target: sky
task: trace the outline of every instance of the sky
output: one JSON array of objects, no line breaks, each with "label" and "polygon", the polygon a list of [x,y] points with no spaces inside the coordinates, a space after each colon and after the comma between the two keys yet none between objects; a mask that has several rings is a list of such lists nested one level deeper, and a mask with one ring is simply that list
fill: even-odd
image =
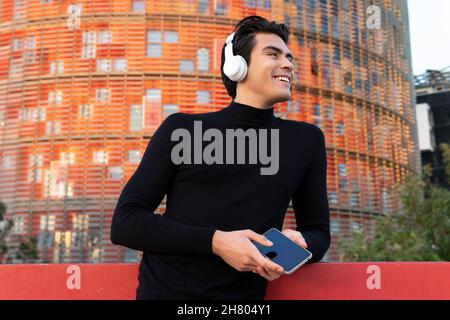
[{"label": "sky", "polygon": [[423,73],[428,69],[433,69],[440,70],[450,65],[450,0],[407,0],[408,4],[410,31],[411,49],[413,74],[418,75]]}]

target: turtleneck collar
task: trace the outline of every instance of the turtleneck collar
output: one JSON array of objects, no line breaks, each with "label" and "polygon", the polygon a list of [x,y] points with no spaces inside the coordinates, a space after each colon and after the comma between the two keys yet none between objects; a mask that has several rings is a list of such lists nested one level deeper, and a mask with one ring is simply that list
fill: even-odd
[{"label": "turtleneck collar", "polygon": [[236,102],[233,99],[228,106],[222,109],[223,114],[229,115],[233,118],[242,121],[246,124],[265,124],[271,122],[275,118],[274,111],[273,107],[266,109],[257,108],[250,105],[245,104]]}]

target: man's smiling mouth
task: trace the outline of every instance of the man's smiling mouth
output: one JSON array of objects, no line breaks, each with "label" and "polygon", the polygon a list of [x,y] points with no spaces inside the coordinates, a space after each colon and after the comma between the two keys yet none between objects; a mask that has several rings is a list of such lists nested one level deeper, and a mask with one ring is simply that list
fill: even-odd
[{"label": "man's smiling mouth", "polygon": [[273,78],[280,81],[288,83],[290,83],[290,78],[286,76],[274,76]]}]

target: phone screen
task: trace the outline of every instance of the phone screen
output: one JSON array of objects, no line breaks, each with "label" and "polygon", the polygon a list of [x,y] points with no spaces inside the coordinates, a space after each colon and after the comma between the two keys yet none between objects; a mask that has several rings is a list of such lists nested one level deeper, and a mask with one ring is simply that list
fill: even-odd
[{"label": "phone screen", "polygon": [[252,241],[262,254],[284,268],[284,273],[290,274],[309,260],[312,256],[311,252],[303,248],[288,238],[278,230],[273,228],[263,234],[274,244],[271,246],[265,246],[254,241]]}]

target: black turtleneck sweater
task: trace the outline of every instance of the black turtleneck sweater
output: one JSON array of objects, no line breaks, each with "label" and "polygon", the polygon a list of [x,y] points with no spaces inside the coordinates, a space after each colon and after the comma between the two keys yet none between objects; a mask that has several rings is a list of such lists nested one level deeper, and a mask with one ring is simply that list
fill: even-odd
[{"label": "black turtleneck sweater", "polygon": [[[249,229],[261,234],[273,227],[282,230],[285,214],[291,199],[295,213],[298,231],[302,233],[313,256],[311,262],[318,262],[326,252],[330,244],[329,221],[329,211],[326,186],[327,164],[324,135],[320,128],[309,123],[281,119],[274,116],[273,109],[261,109],[233,101],[220,111],[201,114],[174,113],[167,117],[153,135],[136,170],[123,189],[117,203],[111,224],[111,241],[116,244],[144,252],[139,269],[139,285],[137,289],[137,299],[264,299],[268,281],[256,273],[238,271],[212,252],[212,238],[215,230],[230,231]],[[175,164],[171,157],[172,147],[180,142],[171,140],[172,132],[178,128],[188,129],[194,141],[194,121],[201,121],[203,132],[210,128],[218,128],[223,134],[225,144],[225,129],[279,129],[279,167],[276,174],[262,176],[260,168],[269,166],[258,160],[256,164],[249,163],[248,158],[244,164],[204,164],[187,163]],[[167,193],[166,211],[163,215],[153,213]],[[270,133],[268,133],[267,145],[270,152]],[[212,142],[204,141],[201,150]],[[246,144],[246,156],[249,148]]]}]

